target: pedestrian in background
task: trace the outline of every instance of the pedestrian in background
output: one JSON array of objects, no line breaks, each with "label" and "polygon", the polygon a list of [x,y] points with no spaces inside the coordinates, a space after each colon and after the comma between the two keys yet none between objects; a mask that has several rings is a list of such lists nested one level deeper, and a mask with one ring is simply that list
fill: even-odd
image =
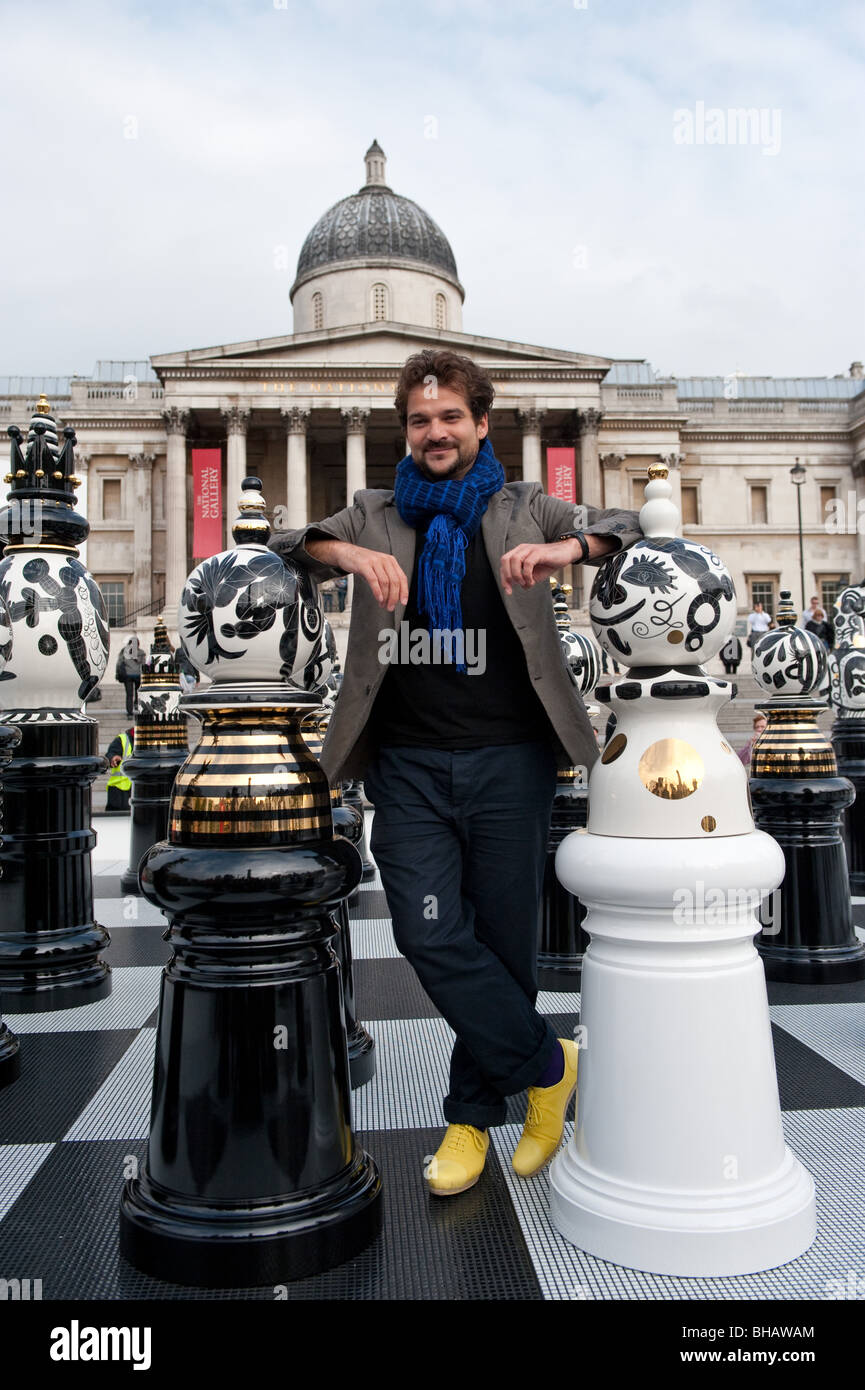
[{"label": "pedestrian in background", "polygon": [[115,669],[115,679],[126,688],[126,713],[128,717],[134,716],[138,690],[141,680],[141,673],[145,655],[136,635],[129,639],[120,652]]},{"label": "pedestrian in background", "polygon": [[721,659],[724,665],[725,675],[736,675],[742,658],[743,650],[741,642],[735,634],[731,634],[720,653]]},{"label": "pedestrian in background", "polygon": [[109,774],[107,782],[106,812],[122,813],[129,810],[130,797],[132,782],[125,772],[123,764],[134,750],[134,726],[121,732],[108,744],[107,755],[109,762]]}]

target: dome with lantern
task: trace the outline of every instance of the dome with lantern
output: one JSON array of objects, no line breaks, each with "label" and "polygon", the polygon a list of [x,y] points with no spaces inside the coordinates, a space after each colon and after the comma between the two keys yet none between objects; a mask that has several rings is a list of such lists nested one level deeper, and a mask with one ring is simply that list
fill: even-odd
[{"label": "dome with lantern", "polygon": [[665,667],[684,664],[701,664],[718,653],[735,626],[736,606],[733,583],[728,569],[708,546],[679,537],[679,513],[670,499],[671,489],[665,464],[649,466],[645,503],[639,515],[644,532],[643,539],[608,559],[599,569],[590,596],[590,616],[595,636],[608,653],[624,665]]},{"label": "dome with lantern", "polygon": [[324,620],[316,587],[305,569],[282,560],[266,544],[270,534],[260,479],[247,477],[243,482],[239,516],[231,531],[237,547],[203,560],[188,577],[182,595],[177,619],[181,644],[194,666],[217,686],[240,682],[281,683],[302,692],[316,692],[326,684],[330,671]]},{"label": "dome with lantern", "polygon": [[390,321],[461,331],[464,294],[451,245],[439,226],[423,208],[387,185],[386,155],[375,139],[365,154],[365,181],[359,190],[339,200],[319,217],[302,244],[290,297],[293,307],[295,333],[317,332],[372,321]]}]

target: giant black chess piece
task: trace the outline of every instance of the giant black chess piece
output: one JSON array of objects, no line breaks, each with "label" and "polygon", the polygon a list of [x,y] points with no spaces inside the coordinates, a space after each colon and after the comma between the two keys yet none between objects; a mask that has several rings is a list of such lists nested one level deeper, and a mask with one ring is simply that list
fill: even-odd
[{"label": "giant black chess piece", "polygon": [[[349,905],[350,899],[346,898],[339,905],[334,914],[338,929],[334,947],[341,965],[351,1088],[356,1089],[370,1080],[375,1073],[376,1068],[374,1039],[358,1019],[355,993]],[[335,832],[349,840],[360,852],[364,826],[362,812],[344,802],[341,785],[330,788],[332,814]],[[302,725],[304,740],[311,753],[319,760],[336,690],[328,693],[325,709],[306,717]]]},{"label": "giant black chess piece", "polygon": [[[16,1079],[20,1071],[20,1046],[17,1038],[6,1025],[0,1016],[0,1089]],[[0,769],[9,762],[21,738],[20,730],[8,725],[0,725]],[[11,632],[6,608],[0,598],[0,671],[5,664],[4,650],[11,645]],[[0,832],[2,832],[2,797],[0,797]]]},{"label": "giant black chess piece", "polygon": [[845,588],[838,596],[834,618],[835,648],[829,652],[830,699],[836,714],[831,736],[840,774],[851,782],[856,792],[854,801],[846,806],[842,818],[842,833],[847,857],[850,891],[855,896],[865,895],[865,583]]},{"label": "giant black chess piece", "polygon": [[765,633],[755,644],[751,666],[756,680],[771,694],[758,706],[767,712],[769,723],[752,748],[750,789],[756,824],[775,838],[785,854],[784,883],[759,911],[763,928],[756,942],[769,980],[803,983],[845,982],[865,978],[865,947],[856,937],[852,921],[846,855],[840,831],[841,812],[853,801],[854,789],[846,777],[839,776],[833,749],[815,721],[825,703],[818,694],[826,678],[826,651],[819,637],[797,626],[790,591],[782,591],[776,630]]},{"label": "giant black chess piece", "polygon": [[0,513],[0,534],[6,543],[0,570],[0,590],[9,610],[14,638],[13,657],[0,676],[0,704],[7,722],[21,730],[21,742],[3,775],[5,820],[0,859],[0,990],[6,1005],[24,1013],[88,1004],[110,993],[110,971],[99,953],[110,943],[107,931],[94,920],[91,853],[97,839],[92,827],[91,786],[107,762],[97,751],[97,723],[82,713],[84,702],[104,673],[108,649],[107,619],[100,590],[79,559],[77,545],[88,537],[89,523],[75,510],[74,431],[66,427],[61,450],[49,404],[41,397],[23,450],[21,430],[12,426],[8,504]]},{"label": "giant black chess piece", "polygon": [[[587,912],[580,900],[560,883],[555,871],[555,860],[558,847],[569,834],[586,826],[588,814],[588,768],[559,769],[552,808],[542,892],[539,909],[538,977],[541,988],[549,990],[570,990],[578,987],[583,957],[589,938],[581,926]],[[571,587],[550,582],[553,586],[553,605],[564,657],[576,686],[582,695],[588,698],[600,677],[600,661],[597,649],[587,634],[573,632],[570,625],[567,597]]]},{"label": "giant black chess piece", "polygon": [[180,704],[179,668],[161,618],[157,621],[149,656],[143,667],[135,725],[134,753],[124,762],[124,770],[132,781],[129,866],[121,878],[121,891],[125,894],[139,893],[138,867],[147,850],[167,835],[170,797],[176,775],[188,755],[187,720]]},{"label": "giant black chess piece", "polygon": [[327,780],[301,737],[300,718],[316,707],[327,672],[319,601],[307,573],[286,565],[265,546],[269,533],[257,479],[245,479],[236,549],[207,559],[191,574],[181,600],[179,622],[182,641],[195,666],[213,678],[213,686],[182,699],[203,721],[202,739],[178,775],[172,798],[169,838],[149,851],[140,870],[142,891],[168,915],[172,956],[164,972],[160,999],[150,1140],[143,1172],[127,1184],[121,1200],[120,1250],[136,1267],[163,1279],[205,1286],[262,1285],[306,1276],[347,1260],[374,1238],[381,1220],[381,1183],[375,1163],[353,1142],[344,1011],[332,913],[361,876],[360,856],[348,840],[334,835]]}]

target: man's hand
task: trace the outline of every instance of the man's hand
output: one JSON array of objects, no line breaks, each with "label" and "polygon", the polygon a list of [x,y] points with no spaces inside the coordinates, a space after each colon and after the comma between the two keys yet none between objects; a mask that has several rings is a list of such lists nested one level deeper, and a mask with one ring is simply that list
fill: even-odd
[{"label": "man's hand", "polygon": [[377,602],[389,612],[393,611],[398,603],[405,605],[408,599],[409,584],[405,574],[392,555],[337,540],[310,539],[306,541],[305,548],[312,558],[363,578],[368,584]]},{"label": "man's hand", "polygon": [[[577,540],[570,539],[551,543],[533,544],[524,543],[503,555],[500,564],[500,576],[505,593],[510,595],[514,584],[526,589],[549,578],[553,573],[577,561],[582,551]],[[616,549],[616,541],[605,536],[588,535],[589,559]]]},{"label": "man's hand", "polygon": [[111,759],[111,767],[116,767],[120,764],[122,760],[119,755],[114,755]]}]

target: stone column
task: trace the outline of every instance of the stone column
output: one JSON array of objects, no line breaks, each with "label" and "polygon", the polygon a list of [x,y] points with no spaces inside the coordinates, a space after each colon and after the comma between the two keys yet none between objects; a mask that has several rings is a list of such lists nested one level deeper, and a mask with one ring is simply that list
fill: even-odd
[{"label": "stone column", "polygon": [[[75,476],[81,480],[76,492],[77,502],[76,506],[79,513],[84,516],[88,516],[88,481],[89,467],[92,457],[92,452],[76,448],[74,454]],[[83,565],[87,567],[87,540],[78,544],[79,557]]]},{"label": "stone column", "polygon": [[179,600],[190,568],[187,555],[187,477],[186,432],[189,421],[189,411],[172,407],[163,412],[167,436],[165,505],[166,523],[166,585],[164,615],[167,628],[176,630]]},{"label": "stone column", "polygon": [[619,453],[611,452],[598,456],[603,480],[603,494],[602,505],[606,508],[619,508],[628,509],[630,505],[629,501],[624,495],[623,477],[621,467],[626,455]]},{"label": "stone column", "polygon": [[279,412],[286,432],[286,528],[290,530],[297,529],[307,524],[309,511],[307,477],[307,430],[311,410],[299,407],[290,407]]},{"label": "stone column", "polygon": [[602,487],[598,443],[598,431],[604,414],[596,408],[577,412],[577,426],[580,439],[580,502],[598,507],[603,507]]},{"label": "stone column", "polygon": [[681,465],[684,460],[684,454],[678,453],[668,453],[670,454],[659,455],[660,461],[666,464],[669,470],[668,479],[673,489],[672,499],[680,517],[682,504],[681,491]]},{"label": "stone column", "polygon": [[865,575],[865,504],[865,459],[853,464],[853,472],[855,481],[857,508],[857,515],[855,519],[857,550],[857,572],[851,577],[854,584],[861,584]]},{"label": "stone column", "polygon": [[351,507],[355,491],[366,487],[366,468],[365,433],[370,410],[363,407],[349,407],[340,411],[346,426],[346,505]]},{"label": "stone column", "polygon": [[547,412],[533,407],[525,411],[517,410],[516,415],[519,426],[522,432],[522,460],[523,480],[543,483],[542,468],[541,437],[541,428]]},{"label": "stone column", "polygon": [[236,510],[241,494],[241,485],[247,471],[246,456],[246,441],[250,410],[237,406],[233,406],[220,412],[227,434],[226,483],[226,494],[223,505],[224,521],[224,536],[226,549],[232,546],[232,528],[236,515]]},{"label": "stone column", "polygon": [[128,455],[134,474],[133,518],[134,522],[133,557],[133,576],[130,609],[133,614],[152,603],[152,479],[153,467],[156,457],[155,453],[138,453]]}]

